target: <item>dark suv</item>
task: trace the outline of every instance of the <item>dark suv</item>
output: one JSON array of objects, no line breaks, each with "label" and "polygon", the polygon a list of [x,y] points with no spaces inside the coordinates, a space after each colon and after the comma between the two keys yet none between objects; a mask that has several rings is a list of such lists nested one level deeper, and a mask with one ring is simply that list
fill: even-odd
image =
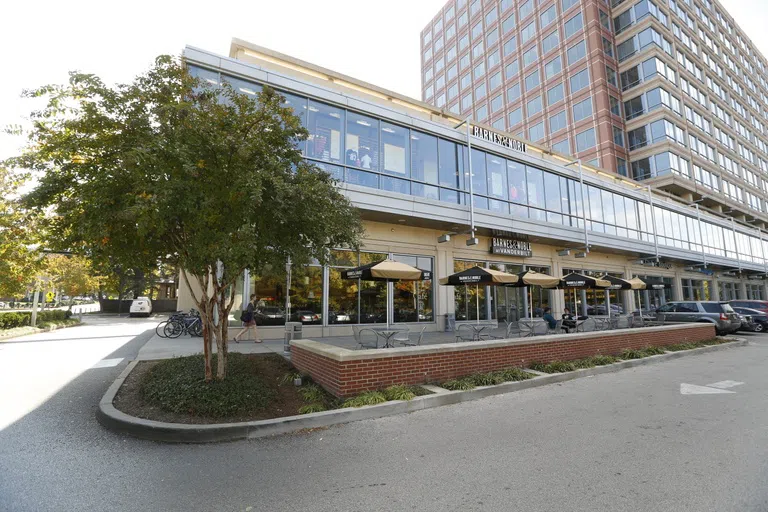
[{"label": "dark suv", "polygon": [[736,332],[741,326],[741,320],[730,304],[724,302],[708,301],[682,301],[678,302],[670,302],[656,310],[657,320],[664,322],[704,322],[714,324],[718,336]]},{"label": "dark suv", "polygon": [[757,310],[762,312],[768,315],[768,301],[756,300],[733,300],[728,302],[732,307],[737,308],[748,308]]}]

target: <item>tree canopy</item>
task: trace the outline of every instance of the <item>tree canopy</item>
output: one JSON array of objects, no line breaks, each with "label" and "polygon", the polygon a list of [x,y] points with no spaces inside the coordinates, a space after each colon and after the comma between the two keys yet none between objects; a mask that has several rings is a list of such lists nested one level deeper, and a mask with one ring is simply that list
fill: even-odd
[{"label": "tree canopy", "polygon": [[19,188],[24,181],[24,175],[14,173],[0,164],[0,188],[3,192],[0,198],[0,297],[17,297],[24,294],[28,286],[34,281],[36,271],[39,267],[39,257],[36,247],[39,234],[36,229],[35,216],[23,208],[18,199]]},{"label": "tree canopy", "polygon": [[218,377],[225,376],[227,321],[215,323],[214,309],[226,319],[234,300],[235,281],[247,267],[256,270],[266,265],[284,265],[288,256],[298,265],[314,258],[324,262],[331,247],[357,247],[363,232],[358,214],[328,174],[303,159],[295,143],[309,134],[278,92],[266,86],[255,98],[236,92],[228,83],[214,89],[188,74],[182,63],[169,56],[160,56],[151,69],[130,83],[109,87],[95,75],[71,72],[67,86],[47,86],[25,93],[31,97],[47,97],[47,107],[32,113],[34,124],[25,153],[7,163],[40,172],[39,186],[26,197],[27,205],[42,210],[52,209],[47,232],[53,234],[52,244],[90,255],[95,260],[152,269],[161,260],[182,269],[183,282],[188,279],[203,320],[207,380],[212,377],[209,358],[214,336],[220,351]]}]

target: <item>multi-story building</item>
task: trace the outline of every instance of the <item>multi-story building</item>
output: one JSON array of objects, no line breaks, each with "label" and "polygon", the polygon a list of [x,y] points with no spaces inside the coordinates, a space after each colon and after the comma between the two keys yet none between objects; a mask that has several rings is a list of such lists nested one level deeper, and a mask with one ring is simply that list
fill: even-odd
[{"label": "multi-story building", "polygon": [[764,228],[768,222],[768,85],[765,76],[767,62],[718,2],[711,0],[494,0],[450,0],[421,33],[423,101],[538,143],[556,152],[578,156],[581,160],[645,183],[700,206]]},{"label": "multi-story building", "polygon": [[[351,334],[350,324],[411,323],[441,331],[452,316],[458,321],[488,320],[511,321],[530,314],[539,315],[546,305],[558,313],[565,307],[590,315],[653,309],[668,300],[765,299],[768,295],[768,238],[749,224],[697,209],[664,192],[654,191],[634,180],[573,162],[541,145],[524,143],[473,123],[468,131],[461,118],[447,111],[297,59],[239,40],[233,40],[229,57],[189,47],[182,53],[189,72],[214,88],[227,81],[236,90],[253,97],[266,85],[279,91],[307,130],[308,138],[296,144],[306,159],[335,177],[340,189],[360,212],[367,233],[359,251],[338,247],[324,264],[317,262],[293,270],[290,287],[281,268],[245,274],[237,286],[238,301],[254,292],[266,306],[279,308],[286,303],[286,291],[293,309],[313,312],[315,321],[307,327],[307,336]],[[565,292],[532,286],[526,288],[442,286],[435,280],[412,283],[350,282],[342,279],[341,270],[388,257],[432,272],[436,279],[476,265],[511,272],[533,269],[559,277],[572,272],[630,278],[638,276],[655,285],[638,295],[621,290]],[[179,309],[192,307],[189,291],[183,285],[179,291]]]}]

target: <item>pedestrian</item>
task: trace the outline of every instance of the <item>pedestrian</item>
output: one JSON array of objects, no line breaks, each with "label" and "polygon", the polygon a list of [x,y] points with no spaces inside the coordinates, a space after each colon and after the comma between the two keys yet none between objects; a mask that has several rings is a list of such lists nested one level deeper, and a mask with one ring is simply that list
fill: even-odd
[{"label": "pedestrian", "polygon": [[241,314],[241,318],[243,329],[234,337],[234,341],[239,344],[240,338],[252,329],[254,330],[254,343],[262,343],[262,341],[259,337],[258,330],[255,318],[255,314],[256,294],[252,294],[247,307]]},{"label": "pedestrian", "polygon": [[543,320],[547,322],[549,329],[555,329],[557,325],[557,320],[552,316],[550,307],[545,307],[544,309]]}]

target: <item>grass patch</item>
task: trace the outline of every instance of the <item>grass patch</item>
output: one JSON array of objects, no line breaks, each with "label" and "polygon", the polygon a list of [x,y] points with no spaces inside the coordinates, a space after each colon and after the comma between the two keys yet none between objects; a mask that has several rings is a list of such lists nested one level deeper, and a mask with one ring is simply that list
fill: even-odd
[{"label": "grass patch", "polygon": [[318,403],[325,402],[327,397],[326,393],[322,388],[315,384],[311,383],[298,388],[297,390],[300,395],[305,402],[312,403]]},{"label": "grass patch", "polygon": [[592,368],[596,366],[601,366],[614,363],[622,360],[617,357],[605,355],[598,355],[590,357],[571,361],[555,361],[548,363],[532,363],[528,366],[534,370],[545,373],[562,373],[574,371],[580,369]]},{"label": "grass patch", "polygon": [[[255,361],[242,354],[233,352],[228,355],[228,375],[224,380],[205,383],[204,378],[204,360],[202,355],[182,357],[162,361],[154,366],[144,377],[140,385],[140,396],[148,403],[166,411],[213,418],[221,418],[241,415],[265,410],[276,395],[262,380]],[[217,356],[213,354],[212,361],[215,370],[217,362]]]},{"label": "grass patch", "polygon": [[319,412],[326,411],[327,409],[325,405],[321,403],[312,403],[303,406],[299,408],[299,414],[307,414]]},{"label": "grass patch", "polygon": [[342,408],[359,407],[379,404],[387,401],[387,400],[383,393],[378,391],[368,391],[344,401],[341,406]]},{"label": "grass patch", "polygon": [[484,373],[479,373],[446,381],[439,385],[444,388],[452,391],[461,390],[471,390],[478,386],[484,386],[497,385],[505,382],[527,380],[536,376],[517,368],[512,367],[506,369]]},{"label": "grass patch", "polygon": [[383,390],[383,394],[386,400],[404,400],[408,401],[411,400],[417,396],[411,389],[409,386],[401,385],[393,385]]}]

